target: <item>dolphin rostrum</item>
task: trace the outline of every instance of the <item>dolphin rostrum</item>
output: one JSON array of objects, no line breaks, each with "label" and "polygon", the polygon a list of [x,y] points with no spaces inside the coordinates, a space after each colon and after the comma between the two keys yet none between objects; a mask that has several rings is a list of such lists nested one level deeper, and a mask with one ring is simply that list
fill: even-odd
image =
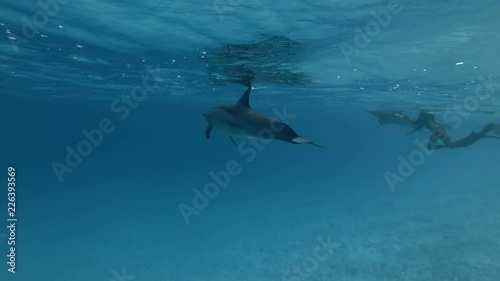
[{"label": "dolphin rostrum", "polygon": [[328,148],[314,143],[299,136],[291,127],[286,124],[270,118],[252,109],[249,104],[249,98],[252,88],[250,84],[244,93],[236,104],[222,105],[211,108],[206,113],[202,114],[209,123],[205,131],[205,137],[209,140],[212,128],[215,128],[220,131],[227,134],[234,143],[233,137],[253,137],[263,139],[274,139],[296,144],[308,144],[323,148]]}]

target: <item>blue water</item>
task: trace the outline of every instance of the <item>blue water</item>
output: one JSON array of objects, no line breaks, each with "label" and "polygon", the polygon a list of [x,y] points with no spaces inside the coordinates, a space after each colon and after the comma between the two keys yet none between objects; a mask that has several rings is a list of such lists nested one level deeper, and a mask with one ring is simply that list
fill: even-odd
[{"label": "blue water", "polygon": [[[16,167],[16,274],[8,273],[7,180],[1,183],[0,269],[2,280],[118,280],[224,281],[229,280],[317,280],[500,281],[500,141],[486,138],[468,148],[430,152],[415,143],[427,141],[428,131],[405,136],[410,129],[400,126],[381,126],[367,110],[399,110],[415,119],[420,110],[435,110],[438,121],[445,122],[447,113],[461,124],[447,133],[456,140],[491,122],[500,123],[499,2],[494,0],[470,1],[447,0],[383,1],[208,1],[61,1],[49,6],[30,0],[5,0],[0,5],[0,72],[1,168]],[[236,102],[246,88],[236,83],[219,83],[233,73],[208,73],[214,64],[225,67],[247,61],[224,62],[207,59],[226,44],[257,44],[273,36],[283,36],[302,46],[289,63],[286,46],[263,47],[247,59],[260,62],[250,100],[251,107],[268,115],[285,110],[295,116],[290,124],[300,135],[331,149],[273,141],[241,154],[226,136],[214,129],[210,141],[203,136],[207,123],[200,114],[216,105]],[[368,42],[356,45],[357,28],[364,30],[382,12],[391,11],[391,17]],[[305,73],[311,84],[270,79],[290,70]],[[199,199],[195,194],[215,182],[211,172],[224,182],[212,198]],[[67,156],[90,142],[84,132],[105,131],[82,157]],[[129,103],[123,98],[145,88],[145,99]],[[48,19],[31,34],[27,22],[43,21],[43,14]],[[179,205],[192,207],[193,215],[182,214]],[[387,182],[387,174],[399,176],[400,181]],[[346,54],[346,44],[358,50]],[[143,87],[146,78],[155,87]]]}]

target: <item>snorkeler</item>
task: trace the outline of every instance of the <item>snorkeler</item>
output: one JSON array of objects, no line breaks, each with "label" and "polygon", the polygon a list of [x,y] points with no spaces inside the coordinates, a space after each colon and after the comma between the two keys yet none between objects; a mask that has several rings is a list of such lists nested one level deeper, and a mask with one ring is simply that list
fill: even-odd
[{"label": "snorkeler", "polygon": [[428,146],[428,149],[433,149],[437,141],[441,140],[446,146],[450,147],[453,145],[449,138],[443,125],[436,122],[435,117],[431,112],[425,111],[421,111],[417,119],[418,120],[413,121],[415,128],[414,130],[410,131],[407,135],[414,133],[415,131],[419,131],[423,128],[427,128],[431,131],[431,135]]},{"label": "snorkeler", "polygon": [[[368,111],[376,117],[381,125],[389,124],[406,126],[414,129],[406,134],[409,135],[417,131],[421,131],[423,129],[428,129],[431,133],[427,147],[429,150],[433,150],[447,148],[461,148],[469,146],[484,138],[491,138],[500,139],[500,125],[491,123],[487,125],[479,132],[472,132],[467,136],[454,142],[452,142],[445,130],[451,126],[447,125],[441,124],[436,121],[435,116],[431,111],[421,111],[417,119],[416,120],[412,120],[407,116],[401,112],[397,111],[389,111],[385,112],[381,111]],[[491,136],[487,134],[491,132],[499,136]],[[437,144],[440,140],[443,144]]]},{"label": "snorkeler", "polygon": [[429,141],[428,148],[429,150],[433,150],[447,148],[461,148],[469,146],[475,143],[483,138],[489,138],[500,139],[500,137],[486,135],[492,131],[495,132],[500,129],[499,126],[492,123],[487,124],[480,132],[472,132],[467,136],[454,142],[449,142],[445,142],[445,145],[436,145],[436,141],[441,137],[439,136],[432,135]]},{"label": "snorkeler", "polygon": [[[483,138],[493,138],[500,139],[500,137],[486,135],[492,131],[500,130],[500,126],[495,124],[491,123],[487,125],[479,132],[472,132],[467,136],[454,142],[452,142],[446,132],[444,126],[436,122],[434,114],[430,112],[426,111],[422,111],[419,115],[416,121],[414,121],[416,128],[408,134],[410,134],[422,128],[426,128],[430,130],[431,134],[427,148],[430,150],[433,150],[447,148],[461,148],[469,146],[475,143]],[[441,145],[437,145],[437,143],[440,140],[445,144]]]},{"label": "snorkeler", "polygon": [[[437,130],[442,130],[450,128],[450,126],[438,123],[435,119],[435,115],[430,111],[421,111],[417,119],[411,122],[415,128],[415,129],[406,134],[409,135],[415,132],[416,131],[421,131],[424,127],[432,132],[433,132]],[[441,128],[439,129],[436,128]]]}]

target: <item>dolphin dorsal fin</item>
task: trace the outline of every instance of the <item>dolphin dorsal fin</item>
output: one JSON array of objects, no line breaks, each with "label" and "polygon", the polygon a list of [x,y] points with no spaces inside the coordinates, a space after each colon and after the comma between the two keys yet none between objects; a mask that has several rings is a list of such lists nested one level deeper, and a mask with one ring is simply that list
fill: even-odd
[{"label": "dolphin dorsal fin", "polygon": [[237,103],[238,104],[243,106],[248,107],[250,108],[249,101],[250,93],[252,89],[252,87],[251,86],[247,88],[247,89],[243,94]]}]

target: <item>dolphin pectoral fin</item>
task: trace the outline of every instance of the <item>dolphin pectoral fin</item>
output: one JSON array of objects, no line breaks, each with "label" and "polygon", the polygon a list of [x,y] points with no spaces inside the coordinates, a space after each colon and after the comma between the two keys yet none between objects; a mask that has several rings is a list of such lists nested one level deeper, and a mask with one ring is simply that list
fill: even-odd
[{"label": "dolphin pectoral fin", "polygon": [[331,149],[328,147],[326,147],[312,142],[301,137],[297,137],[291,140],[293,141],[290,142],[297,144],[309,144],[318,147],[326,149]]},{"label": "dolphin pectoral fin", "polygon": [[229,137],[235,146],[238,147],[238,145],[237,144],[231,136],[229,136]]},{"label": "dolphin pectoral fin", "polygon": [[208,139],[210,139],[211,129],[212,131],[213,126],[209,124],[206,129],[205,132],[205,137]]}]

